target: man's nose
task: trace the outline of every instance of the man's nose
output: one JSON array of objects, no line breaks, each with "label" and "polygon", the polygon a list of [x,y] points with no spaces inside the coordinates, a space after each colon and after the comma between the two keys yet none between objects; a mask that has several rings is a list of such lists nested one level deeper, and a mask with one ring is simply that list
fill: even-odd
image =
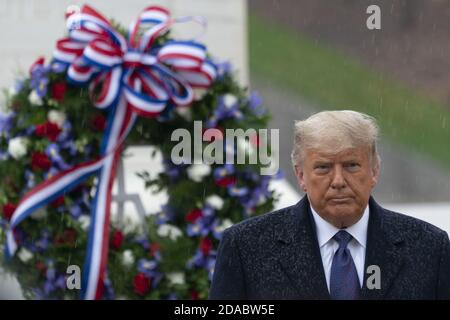
[{"label": "man's nose", "polygon": [[344,177],[342,167],[338,166],[333,170],[334,172],[332,179],[331,187],[335,189],[340,189],[345,187],[346,186],[346,182]]}]

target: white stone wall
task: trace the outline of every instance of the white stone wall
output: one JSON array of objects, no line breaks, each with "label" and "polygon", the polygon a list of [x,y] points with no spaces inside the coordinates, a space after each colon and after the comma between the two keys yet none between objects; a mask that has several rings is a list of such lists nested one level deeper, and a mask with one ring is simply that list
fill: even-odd
[{"label": "white stone wall", "polygon": [[[126,27],[139,14],[141,10],[150,5],[160,5],[169,9],[174,17],[190,15],[199,15],[205,17],[209,25],[199,40],[207,45],[213,56],[231,62],[237,71],[238,78],[243,84],[247,84],[247,34],[246,27],[247,5],[245,0],[125,0],[101,0],[79,1],[55,0],[0,0],[0,59],[1,63],[0,88],[9,88],[19,72],[27,72],[30,65],[40,56],[50,58],[57,39],[64,37],[65,27],[64,13],[69,5],[76,5],[89,4],[109,18],[113,18]],[[199,34],[199,27],[192,23],[176,26],[175,33],[191,38],[192,35]]]}]

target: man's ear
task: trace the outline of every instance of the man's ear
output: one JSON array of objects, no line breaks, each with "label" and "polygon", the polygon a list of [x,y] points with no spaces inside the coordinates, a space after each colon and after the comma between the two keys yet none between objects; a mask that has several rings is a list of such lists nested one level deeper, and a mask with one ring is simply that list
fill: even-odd
[{"label": "man's ear", "polygon": [[379,178],[380,172],[380,167],[381,161],[379,157],[377,157],[375,165],[373,166],[372,173],[373,174],[372,179],[373,186],[374,188],[377,183]]},{"label": "man's ear", "polygon": [[294,170],[297,180],[299,187],[305,192],[307,192],[306,186],[304,178],[304,172],[301,166],[302,165],[296,165],[294,166]]}]

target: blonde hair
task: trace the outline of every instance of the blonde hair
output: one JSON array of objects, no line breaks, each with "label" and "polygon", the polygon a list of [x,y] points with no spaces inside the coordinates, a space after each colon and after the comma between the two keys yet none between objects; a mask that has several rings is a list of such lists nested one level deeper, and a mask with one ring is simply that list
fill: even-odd
[{"label": "blonde hair", "polygon": [[325,111],[317,113],[302,121],[296,121],[294,128],[294,144],[291,156],[293,166],[300,164],[304,161],[304,150],[311,149],[315,149],[326,150],[331,153],[338,153],[344,149],[364,146],[368,146],[371,151],[371,158],[374,165],[379,164],[380,160],[377,150],[377,143],[379,136],[379,128],[377,124],[376,119],[366,114],[349,110],[341,111]]}]

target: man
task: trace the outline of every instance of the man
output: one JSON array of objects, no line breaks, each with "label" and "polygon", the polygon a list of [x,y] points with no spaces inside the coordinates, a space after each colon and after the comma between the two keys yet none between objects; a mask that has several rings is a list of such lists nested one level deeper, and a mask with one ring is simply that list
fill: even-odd
[{"label": "man", "polygon": [[423,221],[384,209],[370,195],[379,178],[380,160],[377,152],[378,128],[375,120],[367,115],[352,111],[326,111],[318,113],[303,121],[296,122],[292,161],[299,186],[307,193],[296,205],[244,221],[226,230],[220,244],[210,294],[210,299],[450,299],[450,243],[447,233]]}]

